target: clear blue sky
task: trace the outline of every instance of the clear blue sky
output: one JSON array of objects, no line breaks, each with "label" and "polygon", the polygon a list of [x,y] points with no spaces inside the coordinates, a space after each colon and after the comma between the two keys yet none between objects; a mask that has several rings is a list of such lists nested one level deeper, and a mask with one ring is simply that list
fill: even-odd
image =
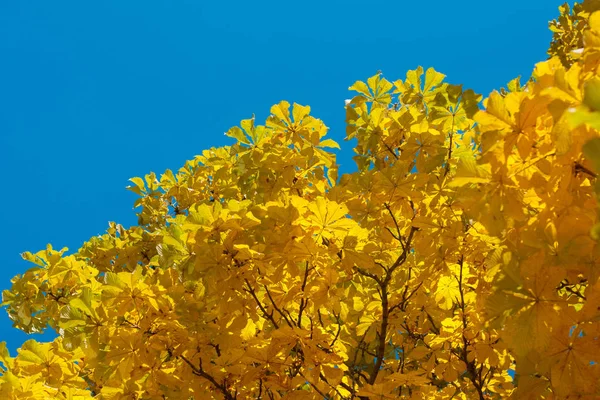
[{"label": "clear blue sky", "polygon": [[[28,268],[18,253],[43,249],[47,243],[76,250],[88,237],[102,233],[110,220],[129,226],[137,222],[132,206],[135,196],[124,189],[130,177],[177,168],[207,147],[231,144],[222,132],[255,113],[260,122],[267,116],[271,105],[282,100],[312,105],[313,114],[326,122],[333,139],[344,141],[344,99],[351,97],[347,89],[356,79],[365,79],[380,69],[389,80],[404,79],[407,69],[432,66],[447,75],[448,82],[462,84],[486,95],[518,75],[528,78],[535,63],[544,59],[551,35],[546,24],[557,15],[562,0],[446,1],[406,1],[310,0],[302,2],[268,1],[114,1],[28,1],[0,1],[0,166],[5,194],[0,199],[2,230],[0,245],[0,289],[10,288],[10,278]],[[13,328],[4,310],[0,310],[0,341],[6,340],[12,352],[28,337]],[[345,172],[353,169],[351,146],[344,142],[339,159]]]}]

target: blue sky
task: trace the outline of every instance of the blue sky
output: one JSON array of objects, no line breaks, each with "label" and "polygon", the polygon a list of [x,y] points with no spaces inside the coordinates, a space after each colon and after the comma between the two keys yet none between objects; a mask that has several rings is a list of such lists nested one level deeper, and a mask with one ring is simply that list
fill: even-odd
[{"label": "blue sky", "polygon": [[[0,165],[5,190],[0,202],[3,230],[0,239],[0,289],[10,288],[10,278],[29,267],[18,254],[43,249],[47,243],[76,250],[87,238],[102,233],[110,220],[129,226],[137,222],[132,206],[136,196],[124,189],[130,177],[177,168],[205,148],[232,143],[222,132],[255,113],[259,122],[267,116],[271,105],[283,100],[312,105],[312,114],[326,121],[332,138],[343,144],[339,159],[343,171],[353,171],[351,143],[344,143],[344,99],[351,97],[347,89],[357,79],[363,80],[380,70],[388,80],[404,79],[407,69],[432,66],[447,76],[447,81],[464,85],[486,95],[518,75],[528,78],[535,63],[544,59],[551,35],[547,28],[548,21],[556,17],[562,0],[446,1],[308,1],[298,2],[266,1],[101,1],[0,1]],[[0,313],[0,336],[13,352],[28,337],[13,328],[3,309]]]}]

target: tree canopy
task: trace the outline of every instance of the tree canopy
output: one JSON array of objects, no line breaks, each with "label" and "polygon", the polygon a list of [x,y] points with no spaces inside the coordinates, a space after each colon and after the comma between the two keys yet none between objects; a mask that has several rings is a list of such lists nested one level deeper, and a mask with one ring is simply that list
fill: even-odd
[{"label": "tree canopy", "polygon": [[14,357],[0,344],[0,398],[5,399],[349,399],[541,399],[598,398],[600,394],[600,253],[597,203],[600,157],[600,11],[599,1],[586,1],[573,7],[561,6],[559,19],[549,24],[554,34],[547,60],[537,64],[530,79],[522,85],[518,78],[486,97],[445,81],[445,76],[431,68],[408,71],[405,79],[390,81],[378,74],[350,86],[355,96],[346,103],[346,139],[356,139],[356,172],[338,176],[333,140],[326,138],[327,125],[310,114],[310,107],[284,101],[273,106],[264,126],[249,118],[226,133],[236,143],[206,150],[175,172],[133,178],[129,189],[137,194],[138,226],[127,228],[111,222],[105,235],[91,238],[74,254],[51,248],[22,255],[35,266],[12,280],[12,288],[3,292],[3,303],[16,327],[30,333],[52,328],[59,336],[51,343],[25,342]]}]

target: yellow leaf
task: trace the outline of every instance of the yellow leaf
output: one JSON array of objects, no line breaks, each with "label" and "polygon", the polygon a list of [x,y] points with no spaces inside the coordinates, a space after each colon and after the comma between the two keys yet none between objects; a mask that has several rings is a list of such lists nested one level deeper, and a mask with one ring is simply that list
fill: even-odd
[{"label": "yellow leaf", "polygon": [[225,134],[226,136],[231,137],[235,139],[239,142],[245,144],[251,144],[248,137],[240,128],[236,126],[228,130]]},{"label": "yellow leaf", "polygon": [[338,143],[331,139],[325,139],[319,143],[319,147],[325,147],[341,149]]},{"label": "yellow leaf", "polygon": [[450,276],[443,276],[438,280],[437,288],[435,294],[435,299],[441,309],[448,310],[452,308],[454,302],[460,299],[460,295],[459,286],[457,281],[454,277]]},{"label": "yellow leaf", "polygon": [[255,336],[256,332],[256,326],[254,322],[250,319],[248,319],[246,326],[242,329],[241,334],[241,338],[244,340],[248,340]]},{"label": "yellow leaf", "polygon": [[363,300],[359,297],[354,297],[353,300],[353,307],[354,311],[359,311],[363,310],[365,306],[364,305]]}]

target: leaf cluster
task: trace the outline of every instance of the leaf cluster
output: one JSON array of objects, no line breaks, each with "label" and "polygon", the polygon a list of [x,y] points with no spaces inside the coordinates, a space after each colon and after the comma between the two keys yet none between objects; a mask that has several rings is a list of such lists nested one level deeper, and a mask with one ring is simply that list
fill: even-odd
[{"label": "leaf cluster", "polygon": [[445,82],[445,76],[431,68],[408,71],[404,80],[387,81],[380,73],[349,87],[356,95],[346,103],[346,140],[356,139],[355,156],[358,171],[340,176],[332,149],[340,146],[327,137],[327,125],[310,114],[310,107],[283,101],[273,106],[264,126],[249,118],[225,133],[235,144],[206,150],[178,170],[132,178],[129,189],[137,194],[138,226],[127,228],[112,222],[105,234],[88,240],[73,255],[51,248],[22,255],[35,266],[12,280],[12,288],[3,292],[3,303],[16,327],[30,333],[52,328],[59,336],[52,343],[25,342],[14,358],[0,345],[0,397],[7,399],[310,399],[551,399],[600,397],[599,343],[600,325],[600,260],[597,175],[600,170],[600,15],[596,1],[587,1],[572,8],[561,7],[561,17],[550,25],[554,33],[549,60],[537,64],[530,80],[522,86],[518,78],[485,99],[471,90]]}]

